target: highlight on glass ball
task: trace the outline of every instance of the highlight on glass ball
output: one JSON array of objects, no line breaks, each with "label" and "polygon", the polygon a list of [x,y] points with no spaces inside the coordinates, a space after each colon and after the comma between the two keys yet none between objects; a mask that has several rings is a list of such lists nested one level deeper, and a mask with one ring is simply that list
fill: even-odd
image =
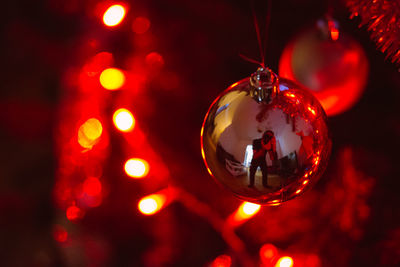
[{"label": "highlight on glass ball", "polygon": [[326,122],[326,115],[318,100],[305,90],[301,88],[292,81],[279,77],[267,68],[259,68],[252,76],[233,84],[220,95],[211,106],[205,118],[201,132],[202,155],[209,172],[218,182],[231,191],[239,198],[250,202],[267,205],[276,205],[291,199],[299,195],[315,184],[325,170],[331,150],[331,141]]},{"label": "highlight on glass ball", "polygon": [[369,66],[368,60],[362,46],[352,37],[339,29],[339,24],[330,17],[326,17],[317,21],[315,25],[301,32],[288,43],[281,56],[279,64],[279,75],[294,81],[308,89],[320,102],[328,116],[336,115],[347,111],[355,105],[363,93],[367,81]]}]

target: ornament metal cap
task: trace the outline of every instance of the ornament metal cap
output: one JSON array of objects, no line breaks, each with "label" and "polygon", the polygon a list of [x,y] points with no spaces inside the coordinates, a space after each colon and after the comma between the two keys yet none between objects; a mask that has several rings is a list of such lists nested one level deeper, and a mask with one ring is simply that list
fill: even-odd
[{"label": "ornament metal cap", "polygon": [[253,73],[250,78],[251,96],[258,102],[265,102],[269,103],[273,97],[277,94],[278,86],[278,77],[270,68],[259,67],[256,72]]}]

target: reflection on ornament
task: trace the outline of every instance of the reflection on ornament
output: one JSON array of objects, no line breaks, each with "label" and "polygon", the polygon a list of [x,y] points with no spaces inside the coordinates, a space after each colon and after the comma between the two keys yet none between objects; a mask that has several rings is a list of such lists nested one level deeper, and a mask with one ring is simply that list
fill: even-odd
[{"label": "reflection on ornament", "polygon": [[313,185],[321,176],[327,164],[331,147],[331,141],[329,137],[325,113],[318,101],[309,93],[288,80],[278,77],[268,69],[260,68],[251,77],[242,80],[232,85],[219,96],[211,106],[206,116],[201,133],[202,154],[208,170],[216,180],[222,184],[243,200],[259,204],[276,205],[295,197]]},{"label": "reflection on ornament", "polygon": [[303,86],[309,89],[320,102],[328,116],[339,114],[351,108],[358,100],[362,94],[367,81],[368,71],[368,61],[364,51],[360,44],[351,37],[338,29],[338,25],[333,19],[326,19],[324,20],[319,20],[316,26],[302,32],[290,42],[285,48],[281,57],[279,67],[279,75],[294,81]]}]

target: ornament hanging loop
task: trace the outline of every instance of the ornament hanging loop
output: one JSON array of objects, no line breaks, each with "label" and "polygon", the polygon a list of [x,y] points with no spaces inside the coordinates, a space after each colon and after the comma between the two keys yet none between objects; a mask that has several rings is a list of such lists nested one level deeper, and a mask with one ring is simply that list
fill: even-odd
[{"label": "ornament hanging loop", "polygon": [[259,67],[256,72],[253,73],[250,78],[251,95],[258,103],[262,102],[269,103],[271,102],[272,98],[276,96],[278,92],[278,77],[271,69],[263,67]]}]

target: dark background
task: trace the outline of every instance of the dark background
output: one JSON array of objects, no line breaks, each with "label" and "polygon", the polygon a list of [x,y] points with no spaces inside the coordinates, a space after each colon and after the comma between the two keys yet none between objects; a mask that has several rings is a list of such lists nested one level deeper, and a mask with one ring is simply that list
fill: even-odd
[{"label": "dark background", "polygon": [[[96,49],[113,51],[117,64],[123,66],[124,58],[134,53],[127,24],[112,32],[107,31],[92,11],[97,1],[49,0],[28,1],[16,0],[2,3],[2,16],[0,118],[0,266],[204,266],[222,253],[233,256],[232,266],[241,266],[234,253],[208,223],[177,202],[153,217],[144,217],[132,210],[130,201],[151,193],[139,186],[127,187],[123,192],[119,183],[122,172],[109,175],[109,183],[114,190],[100,207],[91,210],[78,222],[67,222],[63,211],[56,207],[53,195],[59,153],[54,133],[60,122],[59,105],[69,105],[73,98],[68,99],[68,89],[63,76],[72,67],[80,67],[94,52],[84,44],[90,35],[102,44]],[[343,2],[330,2],[342,28],[362,44],[370,62],[369,80],[361,100],[350,110],[329,119],[333,142],[333,152],[327,172],[313,191],[280,207],[268,207],[237,231],[246,244],[249,254],[257,261],[259,247],[265,243],[273,243],[283,252],[298,255],[313,253],[319,255],[323,266],[395,266],[400,263],[399,174],[398,170],[400,126],[399,116],[400,78],[397,65],[390,63],[369,38],[366,27],[358,28],[358,18],[352,20]],[[149,78],[147,98],[138,99],[137,119],[142,125],[150,143],[169,168],[170,182],[181,187],[212,207],[221,217],[227,217],[241,203],[229,193],[218,187],[207,174],[200,155],[199,134],[203,118],[212,100],[229,85],[253,72],[257,66],[241,59],[239,53],[255,58],[259,58],[250,5],[249,1],[153,1],[131,2],[130,16],[147,15],[151,21],[152,42],[148,51],[156,50],[164,57],[164,70],[175,73],[179,78],[179,84],[167,90],[158,90],[157,76]],[[271,22],[268,33],[266,63],[274,70],[278,69],[279,57],[286,43],[303,28],[313,23],[325,13],[329,3],[315,0],[272,0]],[[54,223],[64,224],[74,241],[60,245],[53,238]],[[113,164],[122,157],[119,149],[112,147],[110,153],[108,172],[117,169]],[[255,1],[257,15],[262,22],[267,13],[265,1]],[[361,206],[368,208],[368,216],[358,216]],[[112,144],[120,142],[117,137],[111,136]]]}]

